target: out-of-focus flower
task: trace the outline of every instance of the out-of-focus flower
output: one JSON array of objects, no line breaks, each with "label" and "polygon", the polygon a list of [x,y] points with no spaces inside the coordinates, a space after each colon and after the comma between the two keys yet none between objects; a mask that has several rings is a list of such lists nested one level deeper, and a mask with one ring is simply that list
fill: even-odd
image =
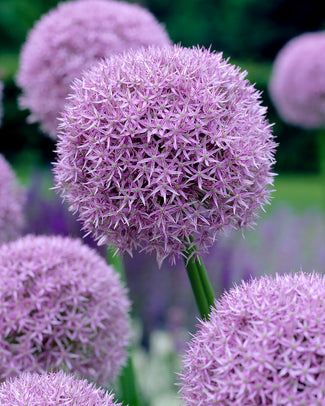
[{"label": "out-of-focus flower", "polygon": [[184,358],[180,392],[184,401],[187,406],[201,405],[208,406],[213,404],[241,406],[260,405],[323,405],[325,394],[324,384],[325,380],[324,364],[325,358],[324,342],[325,338],[325,280],[323,276],[300,273],[298,274],[263,278],[246,283],[231,290],[215,303],[216,308],[212,310],[209,321],[202,322],[199,330],[195,335]]},{"label": "out-of-focus flower", "polygon": [[129,341],[129,326],[128,319],[129,301],[116,273],[96,252],[84,245],[77,239],[55,236],[51,237],[29,235],[15,241],[1,246],[0,251],[0,378],[6,378],[18,374],[23,371],[45,371],[63,368],[70,371],[106,384],[117,375],[126,358],[126,351]]},{"label": "out-of-focus flower", "polygon": [[252,275],[265,274],[273,274],[277,273],[282,274],[287,271],[293,272],[299,269],[305,269],[309,268],[323,273],[325,270],[325,223],[324,215],[321,211],[314,207],[304,212],[296,212],[289,206],[282,205],[274,207],[272,213],[264,219],[260,221],[253,233],[247,234],[246,248],[252,255],[255,268],[259,272]]},{"label": "out-of-focus flower", "polygon": [[136,347],[133,356],[135,371],[139,384],[143,398],[144,403],[154,406],[179,406],[179,400],[177,394],[177,390],[174,383],[175,379],[174,371],[180,369],[180,359],[176,354],[176,350],[174,345],[173,338],[170,333],[162,330],[155,330],[150,337],[150,350],[146,351],[140,346]]},{"label": "out-of-focus flower", "polygon": [[66,374],[62,370],[58,372],[40,375],[36,373],[24,372],[18,377],[3,382],[0,386],[0,404],[4,406],[21,406],[25,405],[32,406],[59,406],[63,405],[80,406],[122,406],[114,402],[114,395],[106,393],[104,390],[97,388],[92,384],[88,383],[87,380],[81,380]]},{"label": "out-of-focus flower", "polygon": [[[52,174],[45,171],[40,171],[34,173],[31,177],[26,192],[26,202],[24,211],[26,219],[23,234],[36,234],[68,236],[74,238],[82,238],[84,233],[81,230],[81,225],[69,210],[67,204],[61,201],[59,197],[51,188],[53,184]],[[106,256],[106,248],[103,246],[99,247],[90,235],[82,239],[84,243],[93,248],[103,256]]]},{"label": "out-of-focus flower", "polygon": [[19,187],[14,172],[4,157],[0,153],[0,244],[7,242],[16,238],[20,235],[24,224],[24,217],[23,212],[25,200],[25,193],[22,188]]},{"label": "out-of-focus flower", "polygon": [[218,233],[228,227],[239,228],[252,225],[259,208],[268,202],[270,191],[267,186],[273,182],[272,164],[275,145],[269,124],[265,118],[266,109],[260,105],[259,94],[245,78],[246,74],[223,59],[222,55],[198,48],[188,49],[176,46],[159,49],[152,47],[114,56],[92,67],[81,79],[74,82],[72,94],[63,114],[57,149],[58,159],[55,168],[56,184],[70,204],[72,210],[77,211],[86,231],[93,234],[100,244],[112,244],[122,252],[140,248],[148,253],[156,253],[159,264],[169,255],[172,262],[185,251],[191,235],[198,248],[193,255],[205,252],[214,241]]},{"label": "out-of-focus flower", "polygon": [[288,123],[307,128],[316,128],[325,126],[325,61],[324,57],[325,49],[325,31],[305,33],[289,41],[280,51],[274,63],[273,70],[269,86],[271,97],[280,116]]},{"label": "out-of-focus flower", "polygon": [[70,1],[59,4],[57,8],[44,15],[31,31],[21,53],[20,66],[17,78],[17,82],[23,91],[20,101],[21,108],[28,108],[31,112],[29,122],[40,122],[44,132],[56,139],[57,118],[64,105],[65,99],[68,94],[71,82],[95,62],[112,54],[121,52],[125,50],[153,44],[159,46],[169,45],[170,41],[164,27],[160,25],[151,13],[138,5],[120,1],[94,0],[92,1]]}]

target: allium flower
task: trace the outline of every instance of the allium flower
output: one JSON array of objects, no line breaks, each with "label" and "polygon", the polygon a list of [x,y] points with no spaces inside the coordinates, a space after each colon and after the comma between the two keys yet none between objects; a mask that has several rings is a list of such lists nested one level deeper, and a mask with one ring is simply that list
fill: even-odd
[{"label": "allium flower", "polygon": [[40,375],[36,373],[23,372],[20,376],[13,379],[9,379],[0,385],[0,405],[5,406],[57,406],[61,405],[78,406],[121,406],[121,404],[114,403],[114,395],[106,393],[103,389],[96,388],[93,384],[89,384],[86,380],[80,380],[68,375],[61,371],[58,372]]},{"label": "allium flower", "polygon": [[281,49],[275,61],[269,87],[270,93],[276,108],[283,119],[288,123],[307,128],[316,128],[325,126],[325,63],[324,55],[325,51],[325,31],[306,33],[292,39]]},{"label": "allium flower", "polygon": [[100,244],[112,244],[122,251],[140,247],[147,252],[156,252],[159,263],[169,254],[172,260],[186,249],[186,240],[192,235],[200,253],[213,243],[217,233],[229,226],[234,228],[252,224],[259,208],[269,201],[267,186],[273,182],[271,169],[275,144],[265,115],[266,109],[260,105],[259,94],[245,78],[246,74],[223,59],[222,55],[198,48],[188,49],[175,46],[160,49],[152,47],[114,56],[92,67],[81,79],[74,82],[72,94],[63,114],[57,150],[58,160],[55,170],[57,186],[84,223],[84,229],[93,234]]},{"label": "allium flower", "polygon": [[164,27],[160,25],[151,13],[138,5],[120,1],[95,0],[91,1],[70,1],[59,4],[57,8],[44,15],[31,31],[21,53],[20,68],[16,81],[23,91],[20,101],[21,107],[31,109],[30,122],[40,122],[44,132],[56,139],[57,117],[63,106],[72,81],[95,62],[112,54],[131,48],[137,48],[151,44],[160,46],[169,45],[170,41]]},{"label": "allium flower", "polygon": [[210,406],[214,404],[222,406],[283,405],[289,406],[312,405],[323,405],[325,397],[325,349],[324,345],[325,335],[325,277],[318,275],[298,274],[263,278],[246,283],[231,290],[216,303],[216,309],[212,309],[210,321],[202,322],[199,330],[195,335],[184,358],[184,366],[181,376],[181,395],[187,406]]},{"label": "allium flower", "polygon": [[129,305],[125,290],[120,284],[118,276],[95,251],[81,244],[80,240],[57,236],[50,237],[28,235],[16,241],[3,245],[0,250],[0,379],[15,375],[25,370],[38,372],[51,370],[63,367],[69,371],[106,383],[116,376],[125,360],[129,337],[128,315]]},{"label": "allium flower", "polygon": [[0,153],[0,244],[14,239],[18,237],[22,229],[24,223],[23,208],[25,200],[25,194],[22,189],[18,186],[16,178],[14,173],[10,166],[3,156]]}]

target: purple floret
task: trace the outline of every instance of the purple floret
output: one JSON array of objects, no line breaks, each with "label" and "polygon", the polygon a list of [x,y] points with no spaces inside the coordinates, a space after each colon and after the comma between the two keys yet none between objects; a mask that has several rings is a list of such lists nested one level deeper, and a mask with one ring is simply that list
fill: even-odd
[{"label": "purple floret", "polygon": [[16,238],[21,234],[24,223],[24,213],[25,193],[21,187],[19,187],[15,174],[6,159],[0,154],[0,244],[10,241]]},{"label": "purple floret", "polygon": [[325,31],[317,32],[305,33],[289,41],[280,51],[275,60],[269,86],[271,97],[279,114],[287,123],[306,128],[316,128],[325,127]]},{"label": "purple floret", "polygon": [[297,274],[263,278],[246,283],[234,288],[217,301],[208,321],[201,322],[199,330],[195,335],[183,360],[183,370],[180,376],[181,395],[186,406],[251,406],[255,405],[272,406],[324,405],[325,393],[325,302],[325,277],[317,274],[305,274],[301,272]]},{"label": "purple floret", "polygon": [[38,236],[28,235],[14,242],[2,245],[0,249],[0,379],[17,375],[23,371],[32,371],[41,372],[63,368],[67,371],[107,384],[118,374],[126,359],[126,349],[129,343],[129,324],[128,319],[129,301],[116,273],[95,251],[82,244],[80,240],[56,236]]},{"label": "purple floret", "polygon": [[31,111],[29,122],[40,122],[44,132],[55,139],[57,130],[57,117],[64,107],[65,99],[69,92],[71,82],[94,63],[105,57],[132,48],[138,48],[142,46],[155,45],[162,46],[171,44],[169,38],[164,28],[150,12],[138,5],[120,1],[94,0],[90,1],[71,1],[60,3],[57,8],[52,10],[41,18],[32,29],[22,50],[17,81],[23,92],[20,101],[20,106]]},{"label": "purple floret", "polygon": [[113,394],[109,394],[84,380],[80,380],[61,371],[55,373],[41,374],[24,372],[20,376],[13,379],[9,379],[0,385],[0,404],[3,406],[62,406],[121,406],[121,404],[115,403]]},{"label": "purple floret", "polygon": [[198,48],[189,49],[175,46],[160,49],[152,47],[114,56],[92,67],[81,79],[74,82],[73,92],[62,116],[57,149],[58,159],[55,169],[56,184],[74,211],[78,211],[85,230],[93,235],[100,244],[111,244],[121,251],[129,251],[139,248],[149,253],[156,253],[159,264],[168,255],[172,261],[184,251],[191,235],[198,247],[194,254],[205,252],[215,239],[218,233],[228,227],[239,228],[252,225],[260,207],[269,202],[270,194],[269,185],[273,183],[274,143],[270,125],[265,117],[266,109],[260,105],[260,94],[245,78],[246,74],[223,59],[221,54]]}]

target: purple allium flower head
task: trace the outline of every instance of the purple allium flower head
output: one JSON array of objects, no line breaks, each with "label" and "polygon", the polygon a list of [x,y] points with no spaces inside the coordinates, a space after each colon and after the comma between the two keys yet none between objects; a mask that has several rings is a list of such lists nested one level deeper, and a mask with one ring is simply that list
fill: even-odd
[{"label": "purple allium flower head", "polygon": [[106,384],[116,376],[126,358],[126,348],[129,342],[129,328],[128,317],[129,303],[125,290],[120,284],[118,276],[93,249],[81,244],[80,240],[56,236],[38,236],[28,235],[14,242],[2,245],[0,253],[0,379],[15,375],[25,370],[38,372],[51,370],[63,367],[67,370]]},{"label": "purple allium flower head", "polygon": [[184,358],[180,392],[187,406],[208,406],[215,404],[222,406],[283,405],[289,406],[312,405],[323,405],[325,397],[325,301],[325,277],[315,274],[305,274],[301,272],[297,274],[263,278],[245,283],[231,290],[216,302],[216,308],[212,310],[209,321],[202,322],[199,330],[195,335]]},{"label": "purple allium flower head", "polygon": [[24,372],[18,377],[9,379],[0,385],[0,404],[4,406],[58,406],[62,405],[77,406],[122,406],[114,402],[114,395],[106,393],[103,389],[96,388],[93,384],[87,382],[87,380],[81,380],[66,374],[62,370],[58,372],[40,375],[36,373]]},{"label": "purple allium flower head", "polygon": [[23,208],[25,201],[25,194],[22,188],[19,187],[14,173],[10,166],[3,156],[0,153],[0,244],[7,242],[16,238],[20,235],[24,223]]},{"label": "purple allium flower head", "polygon": [[270,81],[269,88],[271,97],[279,113],[284,120],[289,123],[306,128],[316,128],[325,126],[325,61],[324,57],[325,49],[325,31],[317,32],[305,33],[290,40],[280,51],[274,63],[273,70]]},{"label": "purple allium flower head", "polygon": [[82,71],[100,59],[130,48],[137,48],[151,44],[159,46],[169,45],[170,41],[164,27],[160,25],[151,13],[138,5],[120,1],[95,0],[91,1],[70,1],[59,4],[57,8],[44,15],[31,31],[21,53],[20,68],[16,81],[23,91],[20,101],[21,106],[31,110],[30,122],[40,122],[44,132],[56,139],[57,117],[63,108],[70,84]]},{"label": "purple allium flower head", "polygon": [[85,230],[92,233],[100,244],[112,244],[121,251],[140,247],[147,252],[156,252],[159,263],[169,254],[172,260],[186,249],[185,241],[192,235],[200,253],[213,243],[217,233],[229,226],[236,228],[252,224],[259,208],[268,202],[270,192],[266,187],[274,181],[271,170],[275,145],[269,124],[265,118],[266,108],[262,107],[259,100],[260,95],[245,78],[246,74],[223,59],[221,54],[198,48],[189,49],[176,46],[163,48],[151,47],[113,56],[92,67],[81,79],[74,82],[72,95],[62,116],[57,149],[58,159],[55,169],[57,187],[68,200],[72,210],[78,211]]}]

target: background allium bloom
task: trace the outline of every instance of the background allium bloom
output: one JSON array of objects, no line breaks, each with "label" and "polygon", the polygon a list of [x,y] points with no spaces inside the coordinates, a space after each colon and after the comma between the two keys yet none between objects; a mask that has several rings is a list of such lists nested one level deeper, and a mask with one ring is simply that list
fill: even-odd
[{"label": "background allium bloom", "polygon": [[114,403],[114,394],[106,394],[104,390],[96,388],[93,384],[89,384],[86,380],[80,380],[61,371],[56,373],[44,374],[41,375],[34,373],[23,372],[20,376],[13,379],[9,379],[0,385],[0,404],[3,406],[41,406],[67,405],[76,406],[120,406],[121,404]]},{"label": "background allium bloom", "polygon": [[259,94],[245,78],[246,74],[222,59],[222,55],[202,49],[188,49],[176,46],[159,49],[152,47],[114,56],[92,67],[81,79],[75,81],[72,94],[63,114],[57,150],[59,159],[55,169],[57,187],[68,200],[72,209],[78,211],[85,229],[93,234],[100,244],[107,243],[128,251],[141,246],[146,252],[156,252],[159,261],[170,254],[172,259],[186,249],[184,242],[192,234],[202,253],[213,242],[217,232],[228,226],[239,227],[251,224],[258,211],[269,199],[267,185],[273,183],[273,175],[270,171],[273,161],[274,144],[269,125],[265,118],[265,108],[260,105]]},{"label": "background allium bloom", "polygon": [[9,164],[0,153],[0,244],[17,238],[21,232],[24,223],[23,208],[25,200],[25,194],[22,188],[18,186],[17,180],[13,171]]},{"label": "background allium bloom", "polygon": [[319,275],[298,274],[263,278],[246,283],[231,290],[216,302],[216,309],[212,310],[210,321],[202,322],[199,330],[193,338],[183,362],[184,366],[181,376],[181,395],[187,406],[195,405],[208,406],[213,404],[246,406],[265,405],[323,405],[325,396],[325,349],[324,345],[325,337],[325,278]]},{"label": "background allium bloom", "polygon": [[281,117],[288,123],[307,128],[316,128],[325,126],[325,63],[324,55],[325,51],[325,31],[320,32],[306,33],[292,39],[281,49],[274,63],[273,71],[271,77],[269,88],[272,99]]},{"label": "background allium bloom", "polygon": [[30,109],[32,115],[28,118],[32,122],[40,122],[44,132],[56,139],[57,117],[62,109],[72,81],[85,69],[102,58],[127,49],[147,46],[151,44],[161,46],[168,45],[170,41],[163,26],[159,24],[152,14],[138,5],[118,1],[95,0],[91,1],[72,1],[59,4],[57,8],[44,15],[31,31],[21,53],[20,68],[16,81],[23,91],[20,101],[21,107]]},{"label": "background allium bloom", "polygon": [[16,241],[3,245],[0,250],[0,378],[6,378],[25,370],[32,371],[42,371],[64,367],[68,370],[106,384],[117,375],[126,358],[126,348],[129,342],[129,328],[128,319],[129,301],[116,273],[95,251],[81,244],[80,240],[63,237],[49,237],[28,235]]}]

